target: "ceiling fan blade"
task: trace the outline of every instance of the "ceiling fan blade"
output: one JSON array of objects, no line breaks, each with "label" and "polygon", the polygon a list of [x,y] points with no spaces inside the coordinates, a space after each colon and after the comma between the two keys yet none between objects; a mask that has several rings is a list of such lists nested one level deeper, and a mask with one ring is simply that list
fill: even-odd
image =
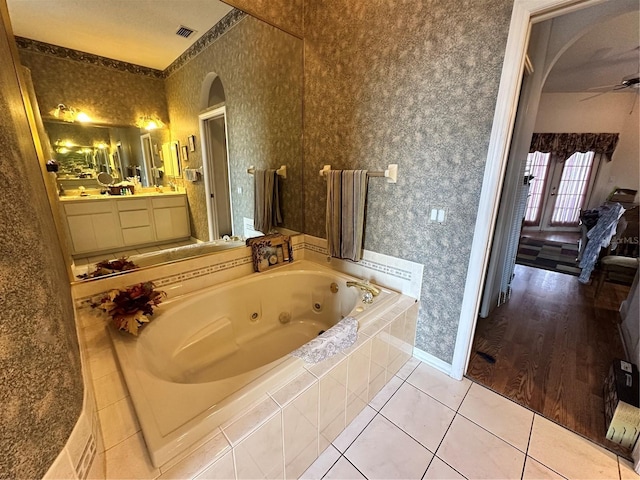
[{"label": "ceiling fan blade", "polygon": [[619,83],[616,84],[606,85],[589,88],[585,91],[592,91],[605,90],[609,90],[615,87],[619,87],[622,85]]},{"label": "ceiling fan blade", "polygon": [[609,93],[609,91],[604,91],[588,97],[583,98],[579,100],[581,102],[592,99],[598,97],[607,93]]},{"label": "ceiling fan blade", "polygon": [[623,90],[621,89],[629,88],[629,85],[620,85],[612,89],[614,91]]}]

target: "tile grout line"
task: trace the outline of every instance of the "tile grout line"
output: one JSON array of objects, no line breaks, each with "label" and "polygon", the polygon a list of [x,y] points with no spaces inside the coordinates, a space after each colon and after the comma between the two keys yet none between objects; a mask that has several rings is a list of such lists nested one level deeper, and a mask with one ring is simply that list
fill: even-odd
[{"label": "tile grout line", "polygon": [[535,413],[532,418],[527,444],[523,466],[522,468],[521,479],[523,479],[527,463],[529,446],[530,446],[533,429],[533,425],[535,420]]}]

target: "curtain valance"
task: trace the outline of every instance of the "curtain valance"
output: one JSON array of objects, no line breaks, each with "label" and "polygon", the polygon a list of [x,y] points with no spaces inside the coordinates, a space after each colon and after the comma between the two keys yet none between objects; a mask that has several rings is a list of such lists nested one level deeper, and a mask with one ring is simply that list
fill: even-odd
[{"label": "curtain valance", "polygon": [[530,152],[538,151],[545,153],[551,153],[563,162],[572,155],[577,152],[585,153],[591,151],[597,154],[604,154],[609,162],[617,145],[619,137],[619,133],[534,133],[531,141]]}]

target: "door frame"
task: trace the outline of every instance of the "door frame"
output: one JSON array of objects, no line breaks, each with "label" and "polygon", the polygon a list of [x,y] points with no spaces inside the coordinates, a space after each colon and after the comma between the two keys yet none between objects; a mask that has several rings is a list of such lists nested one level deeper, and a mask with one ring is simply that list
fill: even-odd
[{"label": "door frame", "polygon": [[514,0],[513,7],[490,138],[487,157],[466,278],[455,346],[449,376],[461,380],[466,371],[471,352],[474,334],[484,286],[498,212],[499,204],[514,126],[525,63],[526,52],[532,24],[605,2],[605,0]]},{"label": "door frame", "polygon": [[[215,174],[213,164],[213,159],[209,158],[208,146],[209,136],[208,130],[205,123],[212,118],[224,117],[225,145],[227,160],[227,164],[229,164],[229,148],[226,109],[225,105],[217,108],[202,113],[198,116],[199,122],[200,138],[202,157],[203,174],[205,186],[205,194],[208,220],[209,240],[211,241],[216,240],[219,236],[219,229],[216,209],[212,200],[211,194],[216,195],[215,186],[211,187],[211,177]],[[233,206],[231,201],[230,204],[231,215],[233,219]],[[230,178],[226,178],[229,185],[229,191],[231,192]]]}]

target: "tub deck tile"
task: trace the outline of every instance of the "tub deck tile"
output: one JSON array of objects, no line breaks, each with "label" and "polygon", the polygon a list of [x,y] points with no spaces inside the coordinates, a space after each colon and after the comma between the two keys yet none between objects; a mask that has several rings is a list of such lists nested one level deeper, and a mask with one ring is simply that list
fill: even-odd
[{"label": "tub deck tile", "polygon": [[271,397],[266,396],[258,403],[238,417],[237,417],[222,425],[222,431],[227,438],[230,444],[234,447],[251,434],[275,415],[280,413],[281,409],[278,405]]}]

